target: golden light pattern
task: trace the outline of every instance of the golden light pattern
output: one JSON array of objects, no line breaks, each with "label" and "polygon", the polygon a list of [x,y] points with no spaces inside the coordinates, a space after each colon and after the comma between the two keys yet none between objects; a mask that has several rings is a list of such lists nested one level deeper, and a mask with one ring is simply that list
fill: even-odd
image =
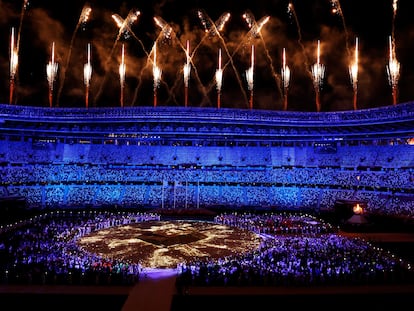
[{"label": "golden light pattern", "polygon": [[152,221],[113,227],[97,231],[83,237],[77,241],[80,247],[90,252],[108,258],[124,260],[140,264],[145,268],[176,268],[178,264],[204,258],[217,259],[229,256],[242,254],[259,248],[262,238],[254,232],[211,222],[201,221],[180,221]]}]

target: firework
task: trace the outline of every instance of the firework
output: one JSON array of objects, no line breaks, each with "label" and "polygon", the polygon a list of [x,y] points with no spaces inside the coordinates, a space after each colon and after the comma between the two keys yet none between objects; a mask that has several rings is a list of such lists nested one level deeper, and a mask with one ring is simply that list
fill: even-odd
[{"label": "firework", "polygon": [[84,27],[89,18],[89,16],[92,10],[89,6],[90,5],[85,5],[82,10],[79,19],[72,36],[70,44],[67,58],[65,66],[62,69],[60,86],[57,95],[57,105],[59,105],[61,93],[62,92],[65,81],[66,71],[69,66],[73,46],[75,38],[76,35],[81,24]]},{"label": "firework", "polygon": [[249,104],[250,109],[254,108],[253,107],[253,97],[254,79],[254,45],[252,45],[251,50],[251,64],[250,68],[246,70],[246,76],[248,88],[251,94]]},{"label": "firework", "polygon": [[154,83],[153,81],[154,100],[154,107],[158,106],[157,105],[157,89],[159,86],[161,79],[162,72],[160,68],[160,67],[157,66],[156,51],[156,42],[154,45],[153,51],[154,49],[153,64],[153,75]]},{"label": "firework", "polygon": [[125,53],[124,44],[122,45],[121,56],[121,62],[119,66],[119,75],[121,91],[120,94],[120,104],[122,108],[123,106],[123,98],[125,83],[126,64],[125,63]]},{"label": "firework", "polygon": [[[283,92],[280,89],[280,78],[278,74],[277,74],[273,65],[273,60],[266,45],[266,43],[261,33],[262,28],[269,22],[271,16],[263,16],[257,23],[253,15],[250,11],[246,11],[242,16],[242,17],[246,22],[250,30],[246,35],[247,40],[246,40],[249,44],[253,44],[252,41],[258,38],[263,45],[265,54],[270,66],[271,72],[274,79],[276,83],[276,87],[280,94]],[[237,47],[233,54],[235,54],[239,47]],[[238,46],[242,46],[243,42],[242,43]]]},{"label": "firework", "polygon": [[396,105],[397,101],[398,85],[400,74],[400,64],[396,58],[394,45],[393,44],[391,36],[389,38],[389,47],[390,45],[389,52],[389,62],[386,68],[387,72],[388,78],[389,83],[392,89],[393,100],[393,104]]},{"label": "firework", "polygon": [[313,65],[311,69],[312,73],[314,87],[316,92],[316,106],[318,113],[320,110],[320,103],[319,101],[320,89],[323,85],[323,81],[325,73],[325,67],[324,65],[320,63],[320,42],[318,39],[317,48],[317,62]]},{"label": "firework", "polygon": [[223,13],[215,23],[213,23],[206,13],[199,9],[197,13],[199,18],[200,19],[206,33],[207,33],[212,37],[216,36],[217,35],[222,31],[223,31],[225,25],[229,20],[231,16],[231,14],[227,12]]},{"label": "firework", "polygon": [[400,72],[400,65],[396,58],[395,47],[395,21],[397,13],[398,7],[398,0],[393,0],[392,5],[393,11],[391,36],[389,37],[390,53],[389,62],[387,68],[386,67],[389,83],[391,85],[392,91],[393,105],[397,105],[398,89],[398,84]]},{"label": "firework", "polygon": [[117,25],[119,29],[118,37],[117,40],[119,40],[120,36],[122,36],[126,39],[130,39],[129,38],[133,33],[131,29],[132,25],[137,21],[141,13],[138,10],[132,9],[129,13],[125,19],[124,19],[117,14],[113,14],[112,17]]},{"label": "firework", "polygon": [[348,43],[348,39],[349,37],[346,25],[345,20],[341,6],[339,0],[331,0],[332,12],[334,14],[340,15],[345,33],[345,37],[346,49],[349,56],[350,54]]},{"label": "firework", "polygon": [[252,38],[258,38],[263,27],[270,19],[270,16],[266,16],[261,18],[257,23],[252,13],[250,12],[245,12],[242,16],[248,25],[250,29],[249,34]]},{"label": "firework", "polygon": [[18,53],[17,48],[15,44],[15,33],[14,28],[11,29],[10,50],[10,90],[9,103],[12,104],[13,100],[14,87],[17,70],[18,64]]},{"label": "firework", "polygon": [[85,97],[85,105],[87,109],[89,105],[88,104],[89,92],[90,82],[92,74],[91,55],[91,46],[89,43],[87,46],[87,63],[84,64],[84,83],[86,88]]},{"label": "firework", "polygon": [[49,106],[52,107],[53,101],[53,96],[54,84],[56,77],[58,69],[58,65],[55,61],[55,44],[53,41],[51,49],[51,60],[47,65],[46,71],[47,73],[47,78],[49,86]]},{"label": "firework", "polygon": [[392,26],[392,35],[391,33],[392,40],[394,40],[395,26],[395,20],[398,8],[398,0],[393,0],[392,7],[393,7],[393,11]]},{"label": "firework", "polygon": [[286,64],[286,53],[285,48],[283,48],[282,61],[281,75],[282,79],[283,90],[284,90],[283,94],[284,100],[284,110],[287,110],[287,94],[289,86],[290,80],[290,70],[288,66]]},{"label": "firework", "polygon": [[89,18],[89,16],[92,10],[88,5],[85,5],[82,10],[80,16],[79,20],[79,24],[83,25],[84,27],[87,22]]},{"label": "firework", "polygon": [[172,37],[173,31],[172,27],[160,17],[158,16],[154,17],[154,19],[157,26],[161,28],[161,34],[158,40],[157,41],[159,40],[164,43],[169,44],[171,44]]},{"label": "firework", "polygon": [[[148,55],[141,41],[136,37],[131,28],[133,24],[137,21],[141,13],[137,10],[131,9],[127,17],[125,20],[117,14],[114,14],[111,16],[114,21],[119,29],[118,34],[112,47],[111,51],[108,56],[105,65],[106,69],[112,60],[115,49],[118,42],[122,36],[128,40],[131,35],[140,43],[143,48],[144,52]],[[101,83],[98,91],[95,97],[94,101],[97,102],[101,95],[108,76],[105,73],[105,76]]]},{"label": "firework", "polygon": [[218,20],[214,24],[212,21],[204,11],[199,10],[197,13],[202,23],[205,30],[206,34],[193,51],[193,55],[197,50],[198,48],[205,39],[206,38],[218,37],[218,38],[222,43],[224,50],[228,57],[227,63],[222,66],[223,71],[225,67],[230,64],[232,68],[239,85],[241,93],[242,93],[247,103],[248,101],[247,96],[243,86],[243,83],[239,73],[236,68],[234,64],[232,56],[230,54],[229,50],[225,41],[221,34],[223,30],[225,25],[230,18],[231,17],[230,13],[223,13]]},{"label": "firework", "polygon": [[349,70],[350,78],[354,93],[354,99],[353,103],[354,109],[355,111],[357,108],[357,99],[358,79],[358,38],[357,36],[355,43],[354,61],[350,64]]},{"label": "firework", "polygon": [[298,18],[293,3],[290,2],[288,5],[288,10],[287,10],[289,17],[293,17],[295,24],[297,28],[298,39],[297,41],[301,48],[302,53],[304,60],[304,66],[306,71],[309,76],[313,79],[311,70],[309,70],[309,62],[305,47],[302,42],[302,33]]},{"label": "firework", "polygon": [[188,39],[186,45],[187,46],[186,51],[186,62],[183,67],[184,82],[185,88],[185,107],[187,107],[188,101],[188,91],[189,81],[191,70],[190,48],[190,45]]},{"label": "firework", "polygon": [[22,6],[20,20],[19,29],[17,38],[17,42],[16,46],[17,50],[17,54],[19,54],[20,41],[22,25],[23,23],[24,14],[27,9],[28,5],[29,7],[29,2],[28,0],[24,0]]},{"label": "firework", "polygon": [[222,63],[221,49],[219,49],[218,54],[218,67],[215,73],[216,87],[218,96],[217,99],[217,106],[219,109],[221,105],[220,101],[222,84],[222,78],[223,74]]}]

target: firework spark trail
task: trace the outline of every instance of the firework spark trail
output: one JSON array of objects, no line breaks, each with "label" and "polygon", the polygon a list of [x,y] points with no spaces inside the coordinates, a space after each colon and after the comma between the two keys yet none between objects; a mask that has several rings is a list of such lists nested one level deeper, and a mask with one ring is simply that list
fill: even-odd
[{"label": "firework spark trail", "polygon": [[126,68],[125,59],[125,47],[123,43],[122,45],[121,58],[121,62],[119,66],[119,70],[120,86],[120,104],[122,108],[124,105],[124,97],[125,79]]},{"label": "firework spark trail", "polygon": [[85,105],[87,109],[89,106],[89,94],[90,82],[92,74],[91,55],[91,46],[90,42],[87,46],[87,62],[84,66],[84,82],[86,90],[85,93]]},{"label": "firework spark trail", "polygon": [[206,39],[213,37],[219,32],[223,30],[225,25],[228,21],[230,17],[230,13],[226,12],[221,15],[218,20],[214,23],[215,27],[213,27],[213,23],[206,13],[201,10],[198,10],[197,14],[204,28],[205,34],[197,45],[196,45],[191,54],[190,59],[191,64],[194,71],[195,77],[198,83],[198,88],[203,95],[203,97],[207,102],[210,106],[212,104],[208,95],[215,83],[210,84],[210,86],[206,88],[201,81],[201,78],[199,77],[198,70],[193,62],[193,58],[196,53],[198,49]]},{"label": "firework spark trail", "polygon": [[[164,20],[160,17],[155,15],[154,20],[157,26],[161,27],[161,31],[157,38],[155,42],[158,43],[170,45],[172,44],[173,39],[177,39],[177,37],[171,26]],[[178,79],[176,79],[174,83],[172,88],[171,89],[165,81],[161,80],[160,79],[159,83],[162,82],[165,87],[166,88],[168,93],[168,97],[167,102],[171,100],[176,104],[178,105],[175,95],[174,90],[177,84]],[[185,53],[186,50],[184,46],[183,46],[180,40],[176,40],[176,41],[180,47]],[[161,75],[160,78],[161,79]]]},{"label": "firework spark trail", "polygon": [[20,41],[21,36],[21,32],[24,16],[26,14],[24,14],[29,4],[28,0],[24,0],[23,2],[20,16],[19,27],[18,33],[16,47],[17,51],[17,55],[19,53]]},{"label": "firework spark trail", "polygon": [[266,57],[268,60],[270,66],[272,77],[273,75],[279,94],[279,96],[283,96],[283,93],[280,87],[281,83],[281,78],[277,73],[274,67],[272,57],[271,57],[265,41],[261,32],[263,26],[270,20],[269,16],[262,17],[257,23],[251,12],[247,12],[243,14],[243,17],[246,21],[250,29],[249,33],[246,35],[248,39],[253,38],[259,38],[263,45]]},{"label": "firework spark trail", "polygon": [[86,3],[83,8],[80,15],[79,19],[74,31],[71,39],[67,57],[65,66],[62,69],[60,86],[59,87],[57,95],[56,105],[59,106],[61,94],[62,92],[65,80],[67,68],[69,67],[70,60],[74,42],[77,33],[80,26],[80,25],[84,25],[88,21],[90,13],[92,9]]},{"label": "firework spark trail", "polygon": [[175,37],[175,35],[171,26],[164,20],[160,17],[158,16],[156,16],[153,18],[157,26],[161,27],[161,31],[157,39],[157,41],[161,41],[161,43],[166,44],[170,44],[172,40],[173,34]]},{"label": "firework spark trail", "polygon": [[162,72],[160,68],[160,67],[157,66],[156,53],[156,48],[157,42],[155,42],[153,49],[154,53],[153,54],[153,78],[154,82],[153,82],[154,102],[154,107],[158,106],[157,105],[157,90],[159,86],[161,79]]},{"label": "firework spark trail", "polygon": [[[249,101],[247,95],[243,87],[243,83],[239,73],[236,68],[234,64],[233,59],[228,49],[225,41],[221,34],[221,30],[222,31],[226,23],[230,18],[230,13],[226,13],[222,14],[218,21],[215,24],[211,19],[206,13],[199,10],[198,13],[204,27],[207,33],[211,36],[217,36],[220,40],[228,57],[228,60],[223,67],[223,71],[229,63],[230,63],[234,72],[243,96],[248,105]],[[195,51],[192,52],[195,53]],[[210,89],[207,90],[210,91]]]},{"label": "firework spark trail", "polygon": [[296,28],[297,26],[298,39],[297,41],[301,48],[303,56],[304,56],[304,64],[306,71],[311,78],[312,78],[312,73],[309,69],[309,63],[305,48],[302,42],[302,38],[300,25],[299,23],[295,9],[292,3],[289,3],[288,6],[288,12],[289,16],[293,16],[295,22]]},{"label": "firework spark trail", "polygon": [[400,64],[396,58],[395,55],[395,48],[393,44],[391,36],[389,38],[389,62],[386,68],[389,80],[389,83],[392,89],[393,101],[393,105],[397,105],[398,87],[398,83],[400,75]]},{"label": "firework spark trail", "polygon": [[[156,64],[156,46],[158,42],[165,43],[170,43],[173,37],[176,37],[171,26],[160,17],[155,15],[153,19],[155,24],[161,28],[161,31],[157,37],[152,48],[150,52],[147,52],[141,42],[141,44],[147,56],[147,61],[145,66],[141,68],[141,70],[138,76],[138,82],[134,92],[134,98],[133,96],[132,106],[136,102],[138,95],[139,90],[142,84],[142,77],[145,70],[150,66],[152,66],[152,70],[154,82],[153,89],[154,87],[154,107],[157,105],[156,88],[158,88],[161,81],[168,91],[169,95],[169,99],[167,101],[172,97],[174,102],[176,102],[175,98],[172,94],[169,88],[168,84],[161,79],[161,70]],[[152,54],[154,56],[154,60],[150,59]],[[182,49],[184,49],[180,41],[179,43]]]},{"label": "firework spark trail", "polygon": [[54,83],[58,69],[58,65],[55,61],[55,44],[53,41],[51,51],[51,60],[47,65],[46,70],[47,74],[47,78],[49,86],[49,107],[51,108],[53,105],[53,97]]},{"label": "firework spark trail", "polygon": [[[134,39],[138,41],[147,57],[147,62],[145,66],[141,69],[140,73],[137,78],[138,78],[138,83],[135,89],[132,104],[133,106],[136,101],[138,96],[138,92],[142,84],[142,76],[144,71],[151,65],[152,65],[151,54],[153,54],[153,48],[149,53],[146,49],[143,43],[135,34],[131,29],[128,23],[126,23],[116,14],[114,14],[113,17],[117,23],[119,27],[124,27],[128,32],[128,33],[134,37]],[[156,42],[161,38],[165,37],[166,35],[171,38],[173,33],[172,34],[172,29],[169,25],[171,32],[165,30],[160,33],[158,37],[155,41]],[[154,21],[155,21],[157,25],[161,27],[166,26],[166,23],[159,17],[154,17]]]},{"label": "firework spark trail", "polygon": [[245,99],[246,103],[249,103],[249,101],[246,93],[243,87],[242,79],[241,78],[239,73],[234,64],[232,56],[231,56],[224,39],[221,35],[222,34],[218,33],[218,37],[222,42],[226,53],[229,59],[228,60],[223,67],[223,71],[225,68],[230,63],[239,85],[241,91],[243,96]]},{"label": "firework spark trail", "polygon": [[312,72],[314,87],[316,95],[316,104],[317,112],[321,111],[320,110],[320,89],[322,86],[325,73],[325,67],[324,65],[320,63],[320,40],[318,40],[317,51],[317,61],[312,67]]},{"label": "firework spark trail", "polygon": [[249,108],[252,109],[253,109],[253,100],[254,80],[254,45],[252,45],[251,48],[251,66],[246,71],[246,76],[248,87],[249,92],[250,90],[250,95]]},{"label": "firework spark trail", "polygon": [[285,111],[287,110],[288,100],[288,91],[290,80],[290,70],[288,66],[286,64],[286,55],[285,48],[283,48],[282,63],[281,73],[283,89],[284,90],[283,95],[283,110]]},{"label": "firework spark trail", "polygon": [[398,90],[398,84],[400,73],[400,64],[396,58],[395,43],[395,21],[398,8],[398,0],[393,0],[392,7],[393,7],[392,30],[391,35],[389,40],[390,48],[390,56],[389,63],[387,67],[387,71],[389,78],[389,82],[392,88],[393,96],[393,104],[395,105],[397,104]]},{"label": "firework spark trail", "polygon": [[[105,63],[105,68],[108,68],[113,56],[117,44],[123,35],[127,39],[131,35],[140,42],[143,47],[142,42],[137,38],[131,30],[132,24],[137,20],[141,13],[137,10],[131,9],[127,17],[123,19],[117,14],[113,14],[112,17],[119,29],[118,33],[111,50],[109,54]],[[107,72],[94,99],[95,106],[103,91],[103,88],[108,78]],[[143,49],[148,56],[148,54],[144,47]]]},{"label": "firework spark trail", "polygon": [[[148,69],[150,67],[152,67],[153,78],[154,78],[154,74],[158,74],[154,71],[154,64],[155,66],[154,60],[151,59],[152,55],[157,56],[153,54],[156,53],[156,45],[162,33],[161,33],[155,41],[153,46],[150,52],[146,52],[147,56],[147,60],[145,66],[142,67],[138,76],[138,82],[134,92],[133,102],[133,106],[136,101],[138,96],[138,93],[142,85],[143,80],[142,78],[144,71]],[[157,81],[158,83],[157,87],[159,87],[159,84],[162,82],[166,87],[168,90],[168,85],[162,80],[160,75],[160,81]],[[158,69],[155,70],[159,70],[159,67]]]},{"label": "firework spark trail", "polygon": [[223,72],[222,65],[222,60],[221,49],[219,49],[218,54],[218,67],[215,73],[215,77],[217,93],[217,108],[220,108],[221,106],[221,97],[222,79]]},{"label": "firework spark trail", "polygon": [[[211,104],[210,100],[208,97],[208,93],[205,88],[201,81],[200,77],[199,77],[197,69],[194,63],[193,64],[192,55],[195,53],[190,53],[185,51],[187,61],[182,70],[177,74],[177,78],[174,82],[173,86],[171,88],[170,98],[166,100],[168,101],[171,98],[181,81],[181,74],[185,75],[184,76],[185,94],[185,98],[188,94],[188,89],[189,77],[191,69],[193,69],[194,73],[194,77],[197,83],[197,85],[196,83],[198,89],[202,94],[204,99],[205,99]],[[184,101],[188,103],[188,98]],[[187,40],[187,41],[189,45],[189,41]],[[181,43],[180,41],[180,45],[181,47]]]},{"label": "firework spark trail", "polygon": [[13,50],[11,50],[10,60],[11,62],[11,70],[12,68],[12,61],[15,68],[14,69],[13,77],[10,81],[10,96],[9,100],[10,104],[12,103],[13,99],[14,89],[16,81],[18,81],[17,70],[19,53],[21,36],[21,32],[25,13],[28,6],[29,5],[28,0],[24,0],[22,6],[20,17],[18,32],[17,36],[16,43]]},{"label": "firework spark trail", "polygon": [[[393,5],[392,3],[393,11],[392,26],[391,39],[392,37],[393,48],[395,45],[395,21],[398,8],[398,0],[393,0]],[[393,52],[395,56],[395,49]]]},{"label": "firework spark trail", "polygon": [[345,39],[346,49],[348,57],[350,57],[351,53],[349,47],[349,45],[348,40],[349,42],[349,36],[343,13],[339,0],[330,0],[331,2],[332,9],[332,13],[335,14],[339,15],[341,17],[342,23],[344,29],[345,35]]},{"label": "firework spark trail", "polygon": [[14,28],[11,29],[10,48],[10,89],[9,100],[9,104],[12,104],[13,102],[14,87],[18,65],[18,57],[17,48],[15,44],[15,33]]},{"label": "firework spark trail", "polygon": [[[186,49],[181,42],[177,37],[173,30],[171,26],[160,17],[156,16],[154,20],[157,26],[161,27],[161,31],[157,38],[154,42],[168,42],[172,40],[172,38],[176,38],[179,45],[182,50],[186,53],[187,57],[187,61],[191,64],[195,74],[195,79],[198,83],[198,86],[202,89],[199,89],[205,98],[209,101],[206,90],[202,83],[197,70],[193,62],[192,57],[195,53],[188,54]],[[133,103],[135,103],[138,96],[138,92],[141,87],[142,83],[142,77],[143,73],[149,66],[153,64],[150,56],[154,52],[152,51],[149,53],[146,52],[147,56],[147,63],[141,70],[138,79],[138,83],[134,93]],[[161,80],[168,90],[169,98],[168,96],[167,102],[172,99],[176,104],[177,102],[173,92],[177,86],[179,80],[178,76],[170,90],[169,87],[165,82]]]},{"label": "firework spark trail", "polygon": [[[218,20],[214,23],[212,21],[204,11],[200,10],[198,10],[197,14],[204,28],[205,34],[202,39],[196,46],[193,51],[191,56],[192,56],[196,53],[198,49],[207,38],[216,36],[218,31],[219,32],[223,30],[225,25],[228,21],[230,18],[230,13],[226,12],[221,15]],[[215,27],[212,26],[214,25]]]},{"label": "firework spark trail", "polygon": [[190,60],[191,62],[190,55],[190,44],[188,39],[187,41],[186,58],[186,62],[183,67],[183,72],[184,78],[183,76],[184,81],[184,85],[185,89],[184,88],[185,95],[184,93],[185,98],[184,99],[185,107],[189,106],[188,105],[188,92],[189,82],[191,71],[191,67]]},{"label": "firework spark trail", "polygon": [[358,38],[357,36],[355,43],[354,61],[351,64],[349,68],[349,72],[354,94],[353,102],[353,106],[354,110],[357,110],[357,102],[358,82],[358,56],[359,58],[358,51]]}]

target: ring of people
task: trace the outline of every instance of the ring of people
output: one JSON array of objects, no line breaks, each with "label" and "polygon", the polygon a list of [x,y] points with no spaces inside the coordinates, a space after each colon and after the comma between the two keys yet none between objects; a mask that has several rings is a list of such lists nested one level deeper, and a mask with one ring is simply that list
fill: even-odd
[{"label": "ring of people", "polygon": [[189,283],[225,285],[286,285],[378,283],[394,282],[412,277],[411,264],[388,251],[380,248],[361,238],[344,236],[328,223],[306,214],[288,213],[225,213],[217,215],[209,220],[161,220],[161,215],[156,213],[87,211],[56,211],[0,228],[1,276],[2,283],[77,284],[133,284],[139,280],[141,274],[153,270],[172,270]]}]

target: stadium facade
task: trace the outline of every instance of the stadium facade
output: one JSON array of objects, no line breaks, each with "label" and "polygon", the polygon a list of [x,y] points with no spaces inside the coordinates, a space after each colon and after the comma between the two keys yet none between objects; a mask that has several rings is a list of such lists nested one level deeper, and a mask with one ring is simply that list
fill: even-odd
[{"label": "stadium facade", "polygon": [[24,197],[29,207],[43,209],[117,206],[128,207],[198,208],[202,207],[261,208],[275,210],[308,210],[331,209],[340,200],[351,200],[363,203],[368,211],[397,215],[414,215],[414,103],[410,102],[391,106],[352,111],[326,112],[304,112],[184,107],[53,108],[0,104],[0,197]]}]

